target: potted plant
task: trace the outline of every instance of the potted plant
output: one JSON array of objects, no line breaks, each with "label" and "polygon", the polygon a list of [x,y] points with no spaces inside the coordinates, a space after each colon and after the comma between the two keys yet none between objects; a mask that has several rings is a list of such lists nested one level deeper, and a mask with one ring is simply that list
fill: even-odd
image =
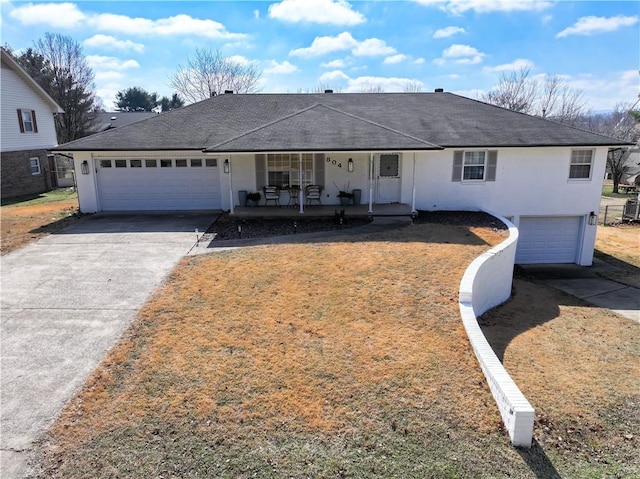
[{"label": "potted plant", "polygon": [[248,206],[252,207],[257,206],[258,202],[260,201],[261,195],[259,192],[249,192],[251,193],[247,193],[247,206]]}]

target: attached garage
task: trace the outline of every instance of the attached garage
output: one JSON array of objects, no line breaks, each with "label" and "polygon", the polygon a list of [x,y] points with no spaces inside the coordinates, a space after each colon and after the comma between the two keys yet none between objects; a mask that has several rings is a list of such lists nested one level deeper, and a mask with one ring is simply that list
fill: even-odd
[{"label": "attached garage", "polygon": [[217,158],[193,158],[187,159],[149,158],[116,159],[110,158],[97,158],[96,162],[97,182],[100,211],[196,210],[221,209],[221,204],[219,164]]},{"label": "attached garage", "polygon": [[549,216],[547,217],[521,217],[518,228],[519,236],[515,262],[519,264],[558,263],[573,263],[577,261],[580,248],[583,216]]}]

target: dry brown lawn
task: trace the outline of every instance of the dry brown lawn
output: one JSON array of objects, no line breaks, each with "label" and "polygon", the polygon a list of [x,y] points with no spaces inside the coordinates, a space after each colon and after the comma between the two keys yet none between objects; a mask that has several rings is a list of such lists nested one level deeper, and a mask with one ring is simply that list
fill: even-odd
[{"label": "dry brown lawn", "polygon": [[[637,418],[611,428],[602,416],[624,404],[633,412],[637,406],[632,389],[638,376],[638,327],[613,315],[572,304],[565,310],[566,298],[544,288],[525,294],[519,282],[514,301],[487,318],[487,325],[497,324],[491,341],[502,344],[506,364],[543,419],[535,430],[541,444],[525,452],[512,448],[461,325],[458,308],[458,285],[465,268],[475,257],[502,238],[503,233],[484,228],[424,224],[374,236],[359,236],[347,241],[246,248],[184,259],[159,290],[52,428],[43,449],[41,477],[89,478],[94,477],[312,477],[521,478],[560,477],[557,471],[570,471],[570,477],[607,477],[607,471],[640,473],[639,462],[627,453],[637,439],[624,439],[625,426],[638,427]],[[547,439],[545,426],[555,435],[566,424],[582,427],[579,438],[590,443],[586,451],[562,447],[563,441]],[[532,312],[526,305],[545,303],[548,309]],[[620,445],[614,453],[602,445]]]},{"label": "dry brown lawn", "polygon": [[77,221],[78,201],[75,193],[66,194],[57,192],[52,194],[52,202],[27,201],[13,205],[0,207],[0,239],[1,243],[0,250],[2,255],[21,248],[28,244],[57,231]]},{"label": "dry brown lawn", "polygon": [[612,273],[610,272],[606,273],[607,277],[614,280],[640,288],[640,224],[623,224],[612,226],[598,226],[596,241],[596,256],[599,257],[620,267],[621,271]]}]

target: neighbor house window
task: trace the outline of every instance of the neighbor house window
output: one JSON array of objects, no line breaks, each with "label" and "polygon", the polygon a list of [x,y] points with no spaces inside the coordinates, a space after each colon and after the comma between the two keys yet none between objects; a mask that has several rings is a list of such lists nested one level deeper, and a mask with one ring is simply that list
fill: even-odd
[{"label": "neighbor house window", "polygon": [[297,154],[284,154],[267,154],[267,184],[284,188],[292,186],[303,187],[313,183],[313,154],[309,153]]},{"label": "neighbor house window", "polygon": [[33,175],[37,175],[41,174],[40,163],[40,159],[36,157],[32,158],[30,158],[30,166],[31,174]]},{"label": "neighbor house window", "polygon": [[22,133],[36,133],[38,132],[36,120],[36,115],[34,110],[18,109],[17,112],[20,131]]},{"label": "neighbor house window", "polygon": [[581,149],[579,150],[572,150],[570,167],[569,178],[572,179],[590,179],[593,156],[593,149]]}]

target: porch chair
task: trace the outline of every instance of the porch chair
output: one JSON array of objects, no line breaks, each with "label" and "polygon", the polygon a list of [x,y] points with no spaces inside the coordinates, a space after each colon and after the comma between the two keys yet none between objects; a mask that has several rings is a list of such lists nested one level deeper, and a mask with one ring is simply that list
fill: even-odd
[{"label": "porch chair", "polygon": [[312,201],[316,201],[320,206],[321,202],[321,193],[323,189],[321,185],[308,185],[305,189],[305,196],[307,205],[311,204]]},{"label": "porch chair", "polygon": [[280,206],[279,200],[280,192],[278,187],[269,185],[270,186],[264,186],[263,189],[265,200],[265,206],[267,206],[269,201],[273,201],[276,206]]}]

